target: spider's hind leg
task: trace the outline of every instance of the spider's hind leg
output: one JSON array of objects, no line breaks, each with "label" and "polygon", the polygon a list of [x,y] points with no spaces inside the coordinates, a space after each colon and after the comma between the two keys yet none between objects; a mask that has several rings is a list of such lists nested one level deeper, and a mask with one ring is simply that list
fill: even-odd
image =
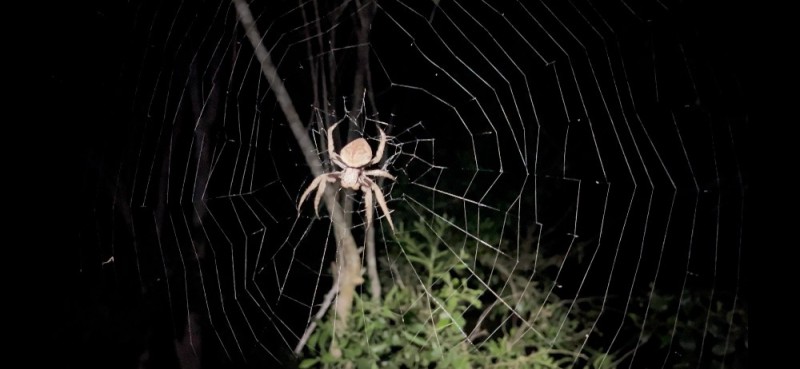
[{"label": "spider's hind leg", "polygon": [[311,192],[316,188],[318,189],[319,187],[320,182],[323,181],[323,180],[326,175],[324,173],[323,175],[317,176],[306,189],[301,196],[297,206],[298,210],[299,210],[301,206]]},{"label": "spider's hind leg", "polygon": [[315,214],[319,219],[319,204],[327,186],[327,182],[336,183],[338,171],[333,173],[326,173],[319,176],[315,178],[302,195],[298,204],[298,211],[302,204],[310,194],[310,193],[316,189],[317,192],[315,196],[314,203]]},{"label": "spider's hind leg", "polygon": [[387,205],[383,193],[378,185],[371,181],[367,181],[369,187],[362,186],[362,190],[365,194],[365,201],[367,220],[367,228],[369,227],[372,219],[373,209],[373,196],[372,192],[374,191],[377,202],[386,218],[392,231],[395,232],[395,228]]}]

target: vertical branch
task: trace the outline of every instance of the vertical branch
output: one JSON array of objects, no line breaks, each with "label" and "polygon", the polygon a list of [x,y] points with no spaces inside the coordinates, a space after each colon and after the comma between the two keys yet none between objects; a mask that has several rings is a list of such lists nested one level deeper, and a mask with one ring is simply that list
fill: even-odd
[{"label": "vertical branch", "polygon": [[[313,104],[316,106],[322,106],[321,103],[320,91],[318,86],[319,74],[318,65],[314,57],[313,58],[314,53],[312,45],[312,39],[309,31],[309,27],[303,27],[306,40],[306,51],[308,58],[309,67],[308,68],[311,80],[313,97]],[[308,24],[305,7],[301,7],[300,11],[304,24]],[[322,120],[318,121],[320,131],[325,130],[322,126]]]},{"label": "vertical branch", "polygon": [[[322,91],[322,98],[321,105],[318,105],[324,113],[323,116],[326,123],[330,123],[329,120],[330,113],[328,110],[328,84],[325,82],[326,78],[326,69],[319,64],[318,65],[321,76],[319,85],[314,86],[315,89],[321,87]],[[324,53],[325,48],[324,45],[323,34],[321,20],[319,13],[319,8],[317,0],[312,1],[314,12],[316,31],[317,46],[320,53]],[[333,73],[335,72],[329,69],[327,73]],[[313,54],[309,54],[309,58],[313,58]]]},{"label": "vertical branch", "polygon": [[[314,147],[294,107],[291,99],[280,78],[268,52],[261,42],[261,37],[255,23],[246,0],[233,0],[241,24],[254,50],[255,55],[260,64],[261,70],[273,90],[278,103],[313,175],[318,176],[323,173],[322,165],[315,153]],[[334,307],[337,315],[336,334],[342,333],[347,327],[347,322],[353,301],[355,287],[363,282],[361,275],[361,262],[355,241],[346,222],[341,208],[337,207],[334,190],[329,186],[325,192],[325,206],[330,215],[339,252],[337,263],[342,269],[338,279],[339,294]]]},{"label": "vertical branch", "polygon": [[[369,35],[373,18],[375,13],[376,7],[375,3],[371,0],[367,0],[367,4],[362,7],[362,0],[355,0],[357,10],[356,15],[359,28],[357,34],[357,63],[353,86],[352,98],[353,104],[350,111],[350,116],[356,116],[362,112],[364,102],[365,83],[371,84],[371,75],[369,67]],[[379,302],[381,298],[381,285],[378,277],[375,244],[375,227],[373,226],[366,230],[365,237],[365,255],[367,268],[367,272],[370,282],[370,286],[371,298],[373,302]],[[374,98],[371,87],[367,89],[372,105],[373,111],[375,111]]]},{"label": "vertical branch", "polygon": [[367,231],[365,237],[365,255],[367,267],[367,272],[370,282],[369,286],[370,288],[371,300],[376,303],[380,303],[382,291],[380,282],[378,277],[376,256],[375,243],[375,227],[373,224]]},{"label": "vertical branch", "polygon": [[[352,98],[353,104],[350,111],[350,116],[357,116],[362,109],[363,99],[363,94],[365,90],[365,82],[369,77],[369,34],[376,7],[374,1],[368,0],[367,6],[362,6],[361,0],[356,0],[356,6],[358,10],[356,14],[358,21],[359,28],[357,34],[357,64],[354,78]],[[372,100],[372,94],[370,88],[370,97]]]}]

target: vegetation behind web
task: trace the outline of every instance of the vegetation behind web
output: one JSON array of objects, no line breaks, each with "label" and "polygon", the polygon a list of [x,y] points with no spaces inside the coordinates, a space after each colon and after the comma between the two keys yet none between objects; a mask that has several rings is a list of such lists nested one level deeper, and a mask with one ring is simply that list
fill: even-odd
[{"label": "vegetation behind web", "polygon": [[[707,308],[689,291],[684,293],[677,327],[674,306],[679,297],[655,292],[643,331],[644,315],[637,310],[629,312],[624,325],[629,326],[611,352],[605,346],[617,327],[610,327],[607,333],[597,326],[591,331],[600,309],[602,296],[572,300],[559,298],[551,289],[563,258],[561,254],[543,255],[530,233],[521,243],[518,259],[501,255],[485,245],[467,246],[462,233],[449,225],[447,220],[430,221],[400,222],[395,245],[389,248],[391,255],[379,258],[382,284],[385,292],[380,302],[369,298],[365,288],[356,296],[347,330],[334,338],[335,317],[332,310],[322,319],[308,341],[299,368],[553,368],[570,367],[603,368],[627,367],[634,350],[638,351],[637,363],[656,361],[660,366],[671,341],[677,357],[668,360],[669,367],[693,366],[700,360],[700,352],[706,352],[713,363],[740,367],[745,358],[742,351],[746,349],[746,316],[742,309],[731,311],[729,307],[717,306],[712,309],[708,321],[710,327],[701,350]],[[485,219],[480,224],[480,235],[488,244],[501,246],[500,225]],[[648,295],[644,293],[634,304],[641,307],[648,303]],[[338,356],[331,353],[332,341],[342,353]],[[577,253],[584,254],[586,243],[577,246]],[[592,338],[584,345],[589,332]]]}]

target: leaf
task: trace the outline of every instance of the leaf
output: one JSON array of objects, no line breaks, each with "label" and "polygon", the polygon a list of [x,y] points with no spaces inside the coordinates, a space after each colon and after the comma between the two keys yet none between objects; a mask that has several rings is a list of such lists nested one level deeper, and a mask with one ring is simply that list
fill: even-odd
[{"label": "leaf", "polygon": [[592,368],[599,369],[604,369],[611,368],[612,366],[612,360],[609,358],[608,354],[599,354],[595,359],[592,364]]},{"label": "leaf", "polygon": [[380,343],[382,344],[376,344],[370,345],[370,349],[369,347],[370,352],[377,354],[381,352],[386,350],[389,346],[385,343]]},{"label": "leaf", "polygon": [[303,369],[309,368],[313,366],[318,363],[320,362],[319,358],[307,358],[300,362],[298,368]]},{"label": "leaf", "polygon": [[429,261],[428,259],[412,255],[407,255],[407,257],[409,260],[410,261],[415,262],[419,264],[426,265],[430,262]]},{"label": "leaf", "polygon": [[375,365],[374,361],[372,359],[364,358],[359,358],[361,359],[356,359],[356,368],[361,369],[370,369],[374,367]]},{"label": "leaf", "polygon": [[483,307],[483,303],[479,300],[477,296],[468,296],[467,299],[473,306],[474,308],[479,309]]},{"label": "leaf", "polygon": [[363,351],[362,352],[363,345],[351,344],[343,348],[344,353],[346,357],[351,359],[354,358],[360,357]]},{"label": "leaf", "polygon": [[642,324],[642,320],[637,313],[629,313],[628,316],[628,318],[632,321],[635,326],[640,327]]},{"label": "leaf", "polygon": [[310,338],[308,340],[306,346],[309,347],[316,347],[317,339],[318,341],[319,335],[317,334],[312,334]]},{"label": "leaf", "polygon": [[328,364],[335,363],[338,359],[335,357],[329,352],[325,352],[322,357],[322,362]]},{"label": "leaf", "polygon": [[452,321],[447,317],[446,316],[444,317],[440,317],[439,321],[436,324],[436,326],[437,330],[441,330],[442,328],[446,327],[451,324]]},{"label": "leaf", "polygon": [[405,338],[410,341],[418,345],[423,347],[426,346],[426,341],[421,338],[410,333],[406,331],[401,332]]},{"label": "leaf", "polygon": [[444,355],[443,348],[439,345],[434,345],[433,350],[432,348],[431,354],[433,358],[438,359],[442,358]]},{"label": "leaf", "polygon": [[455,298],[451,298],[446,301],[446,307],[447,311],[455,311],[457,306],[458,306],[459,301]]}]

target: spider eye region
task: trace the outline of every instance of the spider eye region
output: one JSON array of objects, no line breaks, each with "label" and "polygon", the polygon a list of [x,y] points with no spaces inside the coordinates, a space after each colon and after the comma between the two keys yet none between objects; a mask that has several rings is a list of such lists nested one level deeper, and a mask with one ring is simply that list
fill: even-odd
[{"label": "spider eye region", "polygon": [[342,148],[339,154],[343,162],[349,167],[358,168],[367,165],[372,159],[372,150],[367,141],[363,138],[359,138],[349,143]]}]

